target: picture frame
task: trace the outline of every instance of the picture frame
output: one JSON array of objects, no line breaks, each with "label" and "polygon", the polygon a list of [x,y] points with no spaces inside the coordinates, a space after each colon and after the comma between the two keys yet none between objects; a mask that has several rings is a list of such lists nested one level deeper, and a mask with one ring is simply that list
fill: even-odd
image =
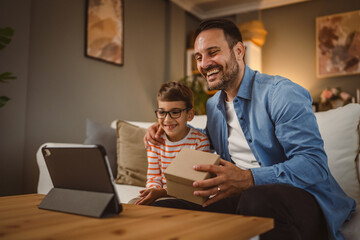
[{"label": "picture frame", "polygon": [[124,63],[124,41],[123,0],[86,0],[86,21],[85,52],[85,56],[106,62],[122,66]]},{"label": "picture frame", "polygon": [[325,16],[316,18],[316,76],[319,78],[347,75],[358,74],[360,73],[360,10]]},{"label": "picture frame", "polygon": [[197,65],[194,54],[194,49],[187,49],[186,52],[186,76],[190,77],[194,75],[195,74],[199,74],[199,72],[197,68]]}]

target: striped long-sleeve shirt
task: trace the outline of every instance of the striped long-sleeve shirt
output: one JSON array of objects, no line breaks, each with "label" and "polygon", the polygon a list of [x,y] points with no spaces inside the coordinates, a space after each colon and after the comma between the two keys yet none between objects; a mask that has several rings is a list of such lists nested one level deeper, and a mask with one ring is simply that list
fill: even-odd
[{"label": "striped long-sleeve shirt", "polygon": [[166,180],[164,175],[164,171],[176,156],[181,149],[185,147],[198,150],[205,151],[209,152],[210,146],[207,136],[195,129],[191,128],[186,137],[181,140],[177,142],[172,142],[168,140],[165,134],[163,136],[166,144],[157,146],[152,144],[149,142],[150,147],[147,151],[148,165],[147,181],[146,188],[162,188],[166,189]]}]

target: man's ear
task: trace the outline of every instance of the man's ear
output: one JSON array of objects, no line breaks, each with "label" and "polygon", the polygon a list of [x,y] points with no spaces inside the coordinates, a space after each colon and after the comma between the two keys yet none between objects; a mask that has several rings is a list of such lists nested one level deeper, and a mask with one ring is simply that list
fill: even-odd
[{"label": "man's ear", "polygon": [[243,60],[245,53],[245,47],[243,43],[239,41],[234,47],[235,55],[237,60]]},{"label": "man's ear", "polygon": [[187,121],[189,121],[193,120],[195,113],[195,112],[194,108],[190,108],[192,109],[188,110],[187,119]]}]

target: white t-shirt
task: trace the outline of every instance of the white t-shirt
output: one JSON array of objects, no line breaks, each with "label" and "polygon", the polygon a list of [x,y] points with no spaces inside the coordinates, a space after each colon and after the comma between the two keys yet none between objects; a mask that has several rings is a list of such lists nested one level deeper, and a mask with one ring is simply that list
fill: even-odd
[{"label": "white t-shirt", "polygon": [[231,159],[235,162],[236,166],[242,169],[247,169],[251,168],[260,167],[260,166],[252,152],[247,142],[241,127],[235,111],[233,102],[226,102],[226,113],[228,129],[228,140],[229,152]]}]

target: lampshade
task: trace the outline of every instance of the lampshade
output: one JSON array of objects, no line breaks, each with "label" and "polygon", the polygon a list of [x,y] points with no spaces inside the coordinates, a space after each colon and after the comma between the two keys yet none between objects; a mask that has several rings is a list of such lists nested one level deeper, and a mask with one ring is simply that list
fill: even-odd
[{"label": "lampshade", "polygon": [[261,47],[264,45],[267,33],[268,32],[264,29],[264,25],[262,21],[258,20],[255,20],[247,22],[238,25],[238,27],[242,35],[243,41],[251,41],[257,45]]}]

